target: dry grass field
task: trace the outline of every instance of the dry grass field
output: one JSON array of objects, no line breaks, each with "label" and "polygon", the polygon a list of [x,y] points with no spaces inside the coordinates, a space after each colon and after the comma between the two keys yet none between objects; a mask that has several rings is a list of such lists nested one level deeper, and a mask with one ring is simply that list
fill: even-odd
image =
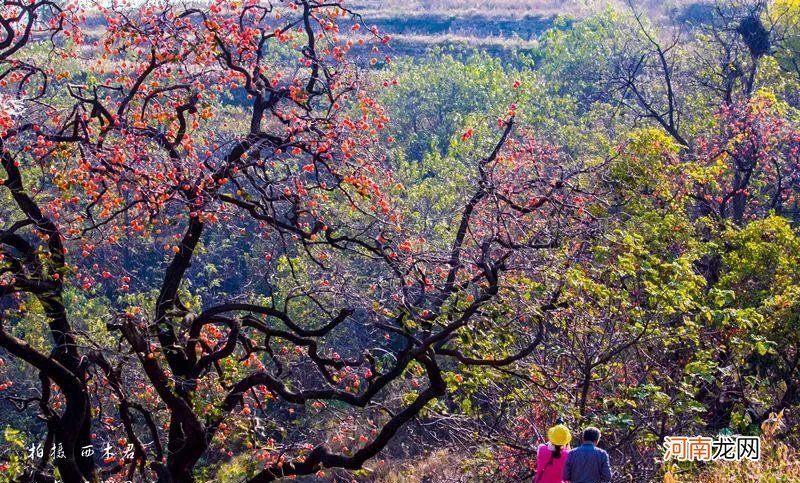
[{"label": "dry grass field", "polygon": [[[364,12],[373,12],[385,15],[392,13],[398,15],[408,15],[428,13],[457,16],[470,16],[475,15],[510,18],[531,17],[548,17],[562,15],[573,17],[581,17],[609,6],[624,7],[628,5],[628,0],[352,0],[351,5]],[[635,8],[647,11],[649,15],[659,17],[695,3],[707,3],[712,0],[634,0]]]},{"label": "dry grass field", "polygon": [[596,7],[600,2],[588,2],[584,0],[489,0],[485,1],[475,0],[359,0],[351,3],[361,9],[385,12],[390,11],[412,13],[434,13],[456,15],[474,15],[512,17],[535,16],[550,16],[563,14],[580,15]]},{"label": "dry grass field", "polygon": [[[362,15],[366,22],[393,36],[396,54],[414,56],[433,46],[453,45],[499,52],[514,49],[526,49],[534,45],[540,34],[552,26],[555,19],[560,16],[575,19],[579,19],[608,8],[629,9],[628,0],[352,0],[349,5]],[[643,12],[655,23],[667,23],[689,11],[691,7],[700,7],[714,0],[633,0],[634,9]]]}]

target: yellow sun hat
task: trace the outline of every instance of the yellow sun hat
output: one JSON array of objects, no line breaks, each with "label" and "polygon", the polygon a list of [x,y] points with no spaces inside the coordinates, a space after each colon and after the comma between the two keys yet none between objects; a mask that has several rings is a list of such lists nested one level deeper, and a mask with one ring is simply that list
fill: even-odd
[{"label": "yellow sun hat", "polygon": [[569,430],[564,424],[559,424],[550,428],[547,433],[549,441],[553,444],[557,446],[563,446],[569,444],[572,438],[572,436]]}]

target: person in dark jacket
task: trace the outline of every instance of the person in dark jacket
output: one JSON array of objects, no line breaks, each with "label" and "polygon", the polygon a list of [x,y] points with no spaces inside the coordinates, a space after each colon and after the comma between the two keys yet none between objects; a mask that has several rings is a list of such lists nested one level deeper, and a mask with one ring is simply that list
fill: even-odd
[{"label": "person in dark jacket", "polygon": [[608,454],[603,450],[597,447],[601,434],[598,428],[588,426],[583,432],[582,438],[583,444],[569,452],[563,471],[563,479],[571,483],[592,483],[611,482],[612,476]]}]

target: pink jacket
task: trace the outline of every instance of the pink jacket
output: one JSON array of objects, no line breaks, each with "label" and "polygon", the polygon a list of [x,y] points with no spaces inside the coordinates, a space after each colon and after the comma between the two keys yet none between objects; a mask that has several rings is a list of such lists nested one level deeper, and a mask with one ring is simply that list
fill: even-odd
[{"label": "pink jacket", "polygon": [[541,444],[538,449],[537,454],[536,475],[533,483],[562,483],[563,468],[564,468],[569,451],[568,447],[562,447],[560,458],[553,458],[552,455],[555,449],[552,444]]}]

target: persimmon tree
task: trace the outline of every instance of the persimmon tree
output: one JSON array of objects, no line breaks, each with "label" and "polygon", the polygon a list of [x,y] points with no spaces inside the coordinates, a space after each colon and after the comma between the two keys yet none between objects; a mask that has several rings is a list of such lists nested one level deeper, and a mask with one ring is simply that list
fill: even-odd
[{"label": "persimmon tree", "polygon": [[[560,292],[542,274],[551,250],[591,227],[592,171],[515,127],[516,106],[493,123],[492,141],[472,164],[471,184],[448,223],[408,223],[403,183],[396,176],[384,128],[391,120],[369,94],[371,80],[347,57],[350,50],[372,51],[370,64],[377,64],[385,38],[340,3],[311,0],[269,3],[225,0],[201,7],[158,4],[97,6],[107,30],[100,37],[83,39],[64,10],[46,1],[3,10],[14,42],[53,46],[55,54],[87,67],[82,77],[19,60],[19,48],[7,47],[2,58],[9,80],[3,92],[21,106],[18,113],[3,112],[2,155],[4,195],[12,199],[1,235],[3,318],[0,346],[40,372],[40,394],[17,400],[23,410],[36,408],[47,421],[49,430],[42,457],[26,478],[50,479],[49,451],[62,444],[65,455],[52,461],[67,482],[108,478],[187,482],[227,465],[236,476],[256,483],[337,468],[356,470],[381,452],[397,434],[464,377],[453,371],[460,366],[505,367],[531,354],[544,338],[543,314],[557,307]],[[73,320],[62,296],[65,287],[79,287],[85,299],[100,298],[108,303],[104,329]],[[25,317],[25,304],[38,303],[44,311],[52,337],[48,353],[13,334],[13,324]],[[86,457],[81,450],[96,438],[132,448],[127,457]],[[471,343],[477,333],[489,338],[499,330],[510,342],[497,347]],[[28,33],[46,14],[52,18],[37,36]],[[460,140],[471,143],[474,130],[469,129]]]},{"label": "persimmon tree", "polygon": [[[52,216],[26,187],[23,172],[31,167],[24,165],[22,159],[45,154],[41,147],[32,148],[37,138],[43,139],[41,122],[58,110],[47,104],[49,69],[36,64],[27,54],[26,48],[34,39],[59,33],[75,35],[76,31],[72,12],[54,1],[4,2],[0,17],[0,80],[2,103],[0,110],[0,160],[5,175],[0,183],[4,191],[2,228],[0,232],[0,296],[4,301],[0,315],[0,343],[9,353],[38,368],[41,387],[38,397],[23,400],[22,404],[38,403],[40,413],[47,423],[47,442],[58,439],[69,456],[58,462],[58,471],[66,478],[77,481],[94,471],[93,461],[73,458],[80,446],[88,444],[90,436],[90,410],[86,382],[86,372],[63,301],[64,277],[67,270],[67,250],[61,230]],[[4,330],[6,310],[23,303],[29,298],[39,302],[47,319],[47,330],[52,339],[50,353],[42,353]],[[67,134],[53,134],[52,140],[75,140],[75,136]],[[10,307],[5,300],[9,298],[14,301]],[[55,395],[51,384],[59,388]]]},{"label": "persimmon tree", "polygon": [[746,220],[765,218],[769,213],[790,214],[796,211],[797,185],[800,133],[784,115],[785,106],[773,96],[763,93],[749,100],[724,106],[717,115],[715,121],[717,129],[711,136],[701,138],[689,174],[698,187],[695,197],[701,205],[703,212],[712,214],[716,219],[729,219],[741,226]]}]

